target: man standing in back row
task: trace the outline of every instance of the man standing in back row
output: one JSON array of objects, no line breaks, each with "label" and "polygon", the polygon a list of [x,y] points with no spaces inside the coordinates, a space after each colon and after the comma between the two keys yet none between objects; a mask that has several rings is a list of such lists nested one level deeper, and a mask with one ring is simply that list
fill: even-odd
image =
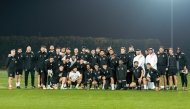
[{"label": "man standing in back row", "polygon": [[24,53],[24,58],[23,56],[24,61],[24,65],[25,77],[25,88],[28,88],[28,77],[30,71],[31,74],[31,80],[32,88],[35,88],[34,84],[35,74],[35,54],[31,51],[31,47],[29,45],[26,50],[26,53]]},{"label": "man standing in back row", "polygon": [[47,76],[47,72],[45,70],[45,60],[48,59],[48,55],[45,51],[45,49],[46,47],[42,45],[40,51],[37,53],[36,58],[38,70],[38,88],[42,88],[40,86],[41,81],[42,82],[43,88],[44,89],[46,89]]},{"label": "man standing in back row", "polygon": [[[134,48],[131,44],[129,47],[129,51],[127,55],[128,57],[128,64],[127,68],[128,70],[132,68],[133,68],[133,60],[136,55],[136,51],[135,53]],[[130,83],[131,85],[132,80],[133,72],[128,72],[127,77],[127,85],[128,87]]]},{"label": "man standing in back row", "polygon": [[178,46],[177,50],[177,54],[176,54],[178,62],[179,62],[179,67],[181,79],[182,85],[182,90],[185,91],[187,90],[187,82],[188,84],[187,77],[188,71],[187,67],[188,63],[185,53],[181,52],[180,48]]}]

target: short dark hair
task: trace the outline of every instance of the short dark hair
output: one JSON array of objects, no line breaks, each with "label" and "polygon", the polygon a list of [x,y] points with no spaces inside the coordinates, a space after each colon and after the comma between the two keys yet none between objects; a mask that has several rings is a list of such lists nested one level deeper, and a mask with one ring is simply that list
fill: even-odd
[{"label": "short dark hair", "polygon": [[41,48],[46,48],[46,46],[45,45],[41,45]]},{"label": "short dark hair", "polygon": [[22,50],[21,46],[20,48],[19,46],[18,50],[21,49]]},{"label": "short dark hair", "polygon": [[133,45],[130,45],[129,48],[134,48]]},{"label": "short dark hair", "polygon": [[60,49],[60,47],[56,47],[56,49]]},{"label": "short dark hair", "polygon": [[149,63],[146,64],[151,66],[151,64]]},{"label": "short dark hair", "polygon": [[103,63],[102,65],[107,65],[107,63]]},{"label": "short dark hair", "polygon": [[159,48],[163,48],[164,50],[164,46],[160,46]]},{"label": "short dark hair", "polygon": [[124,47],[122,47],[120,48],[126,50],[126,48]]}]

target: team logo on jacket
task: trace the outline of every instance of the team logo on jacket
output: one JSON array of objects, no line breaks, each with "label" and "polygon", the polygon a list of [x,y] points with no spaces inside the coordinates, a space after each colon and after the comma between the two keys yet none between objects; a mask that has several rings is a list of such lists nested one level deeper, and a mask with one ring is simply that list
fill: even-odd
[{"label": "team logo on jacket", "polygon": [[151,70],[151,75],[153,73]]},{"label": "team logo on jacket", "polygon": [[105,60],[105,58],[102,59]]},{"label": "team logo on jacket", "polygon": [[178,57],[181,58],[181,56]]},{"label": "team logo on jacket", "polygon": [[40,56],[41,58],[41,55]]},{"label": "team logo on jacket", "polygon": [[46,55],[43,56],[46,57]]},{"label": "team logo on jacket", "polygon": [[87,57],[87,55],[84,56]]},{"label": "team logo on jacket", "polygon": [[28,55],[25,56],[28,58]]},{"label": "team logo on jacket", "polygon": [[164,54],[163,57],[165,57]]},{"label": "team logo on jacket", "polygon": [[123,67],[120,69],[123,70]]},{"label": "team logo on jacket", "polygon": [[33,55],[30,56],[33,57]]},{"label": "team logo on jacket", "polygon": [[107,72],[108,74],[108,71]]}]

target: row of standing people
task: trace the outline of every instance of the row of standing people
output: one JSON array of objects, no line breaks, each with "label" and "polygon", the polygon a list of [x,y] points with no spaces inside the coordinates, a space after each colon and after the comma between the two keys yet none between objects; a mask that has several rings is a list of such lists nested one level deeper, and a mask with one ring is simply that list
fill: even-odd
[{"label": "row of standing people", "polygon": [[[115,54],[113,49],[109,46],[107,50],[102,50],[98,47],[94,50],[89,51],[86,47],[82,47],[82,52],[80,53],[78,52],[78,48],[75,48],[72,56],[71,51],[69,47],[67,48],[61,48],[61,50],[58,46],[54,52],[54,45],[51,45],[48,53],[45,46],[41,46],[40,51],[35,54],[31,51],[31,47],[28,46],[25,53],[22,53],[22,49],[18,48],[18,52],[15,56],[14,50],[12,50],[6,61],[6,66],[8,69],[9,84],[9,88],[12,89],[12,80],[16,72],[16,87],[20,89],[20,84],[22,76],[22,70],[24,70],[25,76],[25,88],[28,88],[28,79],[29,71],[31,74],[31,82],[32,88],[35,88],[34,82],[35,76],[34,78],[35,70],[38,72],[38,88],[46,89],[46,87],[51,90],[52,76],[48,75],[48,71],[52,70],[53,74],[58,70],[60,65],[63,65],[63,68],[67,75],[68,76],[71,71],[75,68],[80,72],[81,76],[81,81],[79,85],[85,85],[86,82],[85,77],[87,69],[86,64],[90,62],[90,66],[93,70],[95,65],[99,67],[100,69],[104,69],[102,65],[105,65],[112,70],[112,79],[110,79],[111,84],[116,87],[116,83],[120,83],[122,81],[118,81],[116,74],[117,67],[119,67],[119,59],[122,63],[127,68],[126,75],[122,78],[125,78],[126,82],[126,87],[135,87],[138,83],[140,86],[140,82],[132,82],[132,75],[136,76],[135,75],[135,70],[130,70],[135,67],[134,62],[138,63],[138,67],[142,68],[143,73],[141,72],[137,72],[141,81],[144,85],[144,89],[148,88],[152,89],[156,88],[154,82],[148,82],[148,87],[143,81],[143,76],[145,79],[146,69],[147,62],[152,68],[156,69],[160,72],[159,81],[161,87],[166,88],[167,84],[167,80],[169,77],[169,82],[170,90],[172,90],[172,78],[175,84],[174,89],[178,88],[177,87],[177,77],[176,79],[177,71],[177,60],[179,63],[179,71],[186,71],[187,64],[187,60],[184,53],[181,52],[179,48],[177,48],[177,52],[175,55],[172,48],[169,49],[169,53],[164,52],[164,47],[159,47],[159,52],[157,55],[152,48],[148,49],[148,54],[144,57],[140,50],[138,48],[135,52],[133,46],[129,46],[129,52],[127,53],[125,47],[121,47],[121,53],[118,55]],[[187,78],[185,73],[180,73],[182,81],[182,87],[187,88]],[[64,80],[63,85],[64,87],[68,84],[69,77]],[[15,61],[14,64],[10,64],[10,60]],[[162,86],[162,78],[164,78],[164,86]]]}]

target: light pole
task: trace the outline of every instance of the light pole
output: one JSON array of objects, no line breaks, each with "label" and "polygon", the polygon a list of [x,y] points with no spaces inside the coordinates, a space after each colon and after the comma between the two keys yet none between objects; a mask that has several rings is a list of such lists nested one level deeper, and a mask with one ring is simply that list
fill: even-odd
[{"label": "light pole", "polygon": [[171,0],[171,46],[173,49],[173,0]]}]

